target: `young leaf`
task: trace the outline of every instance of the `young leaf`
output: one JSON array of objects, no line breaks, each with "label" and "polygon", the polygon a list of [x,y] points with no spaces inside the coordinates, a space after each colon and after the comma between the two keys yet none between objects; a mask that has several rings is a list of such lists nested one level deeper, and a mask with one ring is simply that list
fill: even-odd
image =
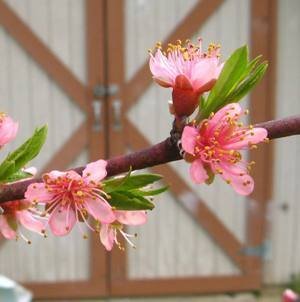
[{"label": "young leaf", "polygon": [[143,196],[153,196],[158,195],[168,190],[168,186],[163,187],[158,189],[143,191],[145,190],[133,190],[129,192],[133,192],[135,194]]},{"label": "young leaf", "polygon": [[9,176],[9,175],[13,174],[15,170],[15,166],[14,162],[9,160],[5,160],[0,166],[0,182],[7,179]]},{"label": "young leaf", "polygon": [[32,174],[26,172],[21,170],[18,171],[12,174],[6,178],[6,182],[13,182],[24,179],[32,177]]},{"label": "young leaf", "polygon": [[120,191],[127,191],[132,189],[136,189],[144,187],[157,181],[161,180],[162,176],[157,174],[141,174],[137,175],[130,175],[125,181],[121,178],[117,178],[108,180],[103,182],[105,192],[109,193],[115,191],[115,190]]},{"label": "young leaf", "polygon": [[222,105],[230,93],[238,84],[243,76],[245,76],[245,71],[248,66],[248,49],[246,45],[242,47],[237,49],[229,58],[226,62],[218,79],[210,93],[207,99],[204,103],[202,107],[202,116],[206,117],[213,111],[218,107]]},{"label": "young leaf", "polygon": [[237,102],[245,96],[262,78],[264,75],[267,69],[268,65],[267,63],[262,63],[232,92],[228,98],[226,103]]},{"label": "young leaf", "polygon": [[152,210],[154,207],[153,203],[152,203],[147,199],[139,195],[126,191],[116,191],[110,193],[111,198],[109,200],[110,205],[114,207],[118,210]]},{"label": "young leaf", "polygon": [[[0,181],[5,182],[13,174],[20,170],[30,161],[37,156],[41,149],[46,139],[47,133],[47,126],[40,127],[42,128],[37,128],[32,136],[24,143],[18,148],[7,156],[5,160],[1,163],[0,168]],[[10,169],[6,168],[10,165]]]},{"label": "young leaf", "polygon": [[131,167],[130,169],[126,175],[120,177],[110,178],[106,180],[103,181],[104,188],[105,192],[109,193],[112,191],[116,190],[127,181],[131,174]]}]

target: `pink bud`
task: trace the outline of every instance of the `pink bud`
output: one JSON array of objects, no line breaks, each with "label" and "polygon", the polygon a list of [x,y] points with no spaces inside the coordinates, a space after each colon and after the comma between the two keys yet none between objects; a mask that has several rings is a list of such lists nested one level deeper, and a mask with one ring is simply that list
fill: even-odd
[{"label": "pink bud", "polygon": [[282,297],[282,301],[285,302],[295,302],[299,301],[299,296],[294,292],[290,289],[286,289],[283,294]]}]

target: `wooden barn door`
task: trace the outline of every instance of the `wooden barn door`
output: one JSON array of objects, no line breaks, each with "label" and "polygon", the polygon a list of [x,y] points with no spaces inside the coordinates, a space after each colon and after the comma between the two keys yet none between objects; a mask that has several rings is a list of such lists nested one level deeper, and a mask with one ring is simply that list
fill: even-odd
[{"label": "wooden barn door", "polygon": [[[27,0],[0,0],[0,14],[1,110],[9,112],[11,116],[20,121],[20,132],[15,146],[31,134],[35,126],[48,123],[49,127],[49,136],[42,153],[34,163],[41,170],[62,169],[82,165],[91,160],[107,157],[105,134],[106,132],[104,97],[103,88],[104,82],[104,20],[104,1],[100,0],[53,1]],[[97,237],[91,235],[87,241],[82,239],[82,235],[76,226],[69,237],[57,238],[50,235],[48,239],[42,239],[32,235],[32,246],[27,246],[21,242],[4,242],[0,250],[0,273],[19,281],[32,290],[36,298],[52,298],[91,297],[107,295],[107,287],[108,265],[107,256]]]},{"label": "wooden barn door", "polygon": [[[248,198],[237,196],[229,186],[218,180],[211,186],[195,186],[190,182],[186,163],[179,162],[157,167],[150,170],[164,175],[166,183],[170,185],[170,192],[164,194],[156,200],[156,209],[149,216],[149,223],[132,232],[138,231],[137,250],[129,248],[125,252],[114,249],[111,258],[111,294],[116,296],[185,294],[229,292],[258,289],[262,280],[262,259],[264,248],[265,216],[266,203],[270,197],[270,151],[268,147],[263,147],[252,156],[257,163],[255,175],[256,181],[255,193]],[[171,92],[154,84],[149,71],[147,49],[152,48],[157,40],[162,40],[163,44],[180,39],[203,37],[206,44],[211,41],[220,42],[223,58],[227,57],[234,49],[246,43],[251,45],[252,56],[262,53],[266,59],[271,59],[271,48],[270,41],[275,1],[247,0],[243,1],[235,0],[175,0],[154,1],[111,0],[107,2],[108,34],[108,81],[120,87],[118,94],[109,99],[109,144],[110,156],[146,147],[163,139],[168,135],[172,119],[168,112],[167,103]],[[272,108],[269,81],[271,77],[270,73],[252,95],[253,123],[270,118],[270,111],[266,108]]]},{"label": "wooden barn door", "polygon": [[[245,43],[250,44],[254,55],[261,52],[266,59],[271,57],[270,45],[267,38],[271,36],[273,0],[150,0],[0,0],[0,85],[1,109],[8,112],[21,122],[21,129],[17,144],[31,133],[35,125],[49,123],[49,138],[41,156],[33,163],[41,169],[62,169],[83,164],[90,160],[116,155],[148,146],[168,136],[172,119],[166,106],[171,92],[153,84],[148,66],[147,49],[153,46],[157,39],[171,41],[202,36],[207,43],[211,41],[221,42],[223,59],[237,47]],[[125,253],[116,249],[110,254],[105,253],[97,238],[90,236],[88,242],[81,240],[77,227],[67,238],[55,238],[51,236],[46,240],[34,237],[32,246],[28,247],[21,243],[5,242],[0,249],[0,272],[24,283],[39,297],[54,298],[175,294],[214,293],[257,289],[261,283],[262,269],[260,253],[264,239],[266,203],[270,196],[271,181],[264,187],[266,179],[270,179],[270,150],[264,147],[252,156],[256,161],[256,192],[248,199],[236,195],[231,188],[218,181],[212,186],[195,186],[188,180],[187,165],[182,162],[156,167],[153,171],[163,174],[171,190],[158,198],[156,211],[149,213],[149,223],[138,229],[137,250],[127,249]],[[267,104],[271,102],[270,83],[270,73],[252,96],[253,122],[270,118]]]}]

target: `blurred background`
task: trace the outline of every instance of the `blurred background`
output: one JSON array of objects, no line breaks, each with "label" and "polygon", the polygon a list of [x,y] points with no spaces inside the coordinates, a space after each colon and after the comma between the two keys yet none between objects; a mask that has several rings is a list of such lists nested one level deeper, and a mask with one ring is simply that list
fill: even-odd
[{"label": "blurred background", "polygon": [[[196,42],[198,37],[202,37],[206,48],[210,42],[220,43],[223,61],[238,47],[245,44],[249,45],[251,57],[261,54],[269,63],[269,70],[265,78],[243,104],[252,111],[250,118],[253,123],[300,113],[300,77],[300,0],[39,0],[0,0],[0,95],[1,109],[20,122],[20,131],[11,149],[17,146],[31,134],[36,126],[47,123],[49,127],[49,135],[42,153],[32,164],[42,171],[74,167],[99,158],[107,158],[142,148],[162,140],[168,136],[172,119],[168,112],[167,102],[171,95],[170,90],[159,87],[153,83],[148,66],[148,49],[153,47],[157,41],[168,42],[190,38]],[[227,294],[246,292],[257,293],[275,292],[273,301],[279,301],[281,289],[293,279],[292,286],[300,286],[296,276],[300,273],[300,226],[299,179],[298,175],[300,143],[298,137],[271,142],[248,156],[257,163],[253,173],[257,188],[252,196],[245,198],[236,195],[231,188],[217,179],[212,186],[194,186],[187,177],[188,164],[177,162],[151,170],[163,174],[170,187],[170,191],[157,198],[155,210],[149,214],[149,223],[132,231],[138,233],[136,250],[129,248],[123,253],[115,249],[110,255],[104,251],[96,236],[83,241],[76,227],[67,238],[48,237],[44,239],[31,235],[33,245],[0,240],[0,273],[23,284],[39,299],[79,299],[103,297],[126,297],[179,296],[176,301],[185,301],[187,295],[222,295],[208,301],[231,301]],[[242,301],[254,301],[255,297],[251,294]]]}]

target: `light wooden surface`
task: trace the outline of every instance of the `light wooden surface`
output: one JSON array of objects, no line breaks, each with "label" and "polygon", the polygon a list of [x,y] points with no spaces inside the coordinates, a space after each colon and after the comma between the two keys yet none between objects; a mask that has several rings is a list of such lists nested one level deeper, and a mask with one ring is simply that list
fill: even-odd
[{"label": "light wooden surface", "polygon": [[[300,147],[299,137],[292,137],[276,141],[275,144],[276,148],[274,165],[275,167],[275,177],[274,194],[269,213],[269,237],[272,243],[271,257],[266,262],[266,281],[272,283],[280,283],[288,281],[292,274],[300,274],[300,221],[299,217],[300,209],[299,197],[300,193],[300,179],[298,174],[300,165],[299,155]],[[299,54],[300,40],[299,36],[300,26],[300,2],[296,0],[284,1],[286,0],[280,0],[278,8],[279,13],[278,18],[279,25],[278,30],[277,82],[276,115],[278,118],[300,113],[300,89],[299,85],[300,77],[300,58]]]},{"label": "light wooden surface", "polygon": [[[81,112],[64,93],[1,27],[0,29],[0,88],[1,110],[8,112],[12,117],[20,122],[20,130],[16,140],[11,146],[15,147],[25,140],[33,131],[35,127],[47,123],[49,127],[49,136],[41,154],[32,164],[41,169],[52,156],[79,125],[84,117]],[[5,242],[0,249],[0,273],[20,281],[32,281],[85,280],[88,276],[88,262],[89,244],[81,238],[80,234],[76,228],[68,238],[56,238],[50,235],[48,239],[41,238],[30,234],[33,244],[29,246],[23,242]],[[74,73],[80,80],[85,81],[84,16],[84,0],[68,1],[10,0],[6,1],[43,41]],[[80,165],[86,163],[87,155],[83,153],[73,165]],[[5,148],[1,154],[2,157],[10,148]]]},{"label": "light wooden surface", "polygon": [[[169,194],[164,194],[156,200],[156,210],[149,214],[149,223],[138,230],[138,250],[129,250],[129,274],[131,278],[149,278],[173,276],[192,276],[238,274],[238,270],[211,239],[207,233],[186,213],[176,201],[176,197]],[[126,45],[127,79],[137,70],[136,65],[144,63],[148,58],[145,50],[154,46],[155,41],[164,39],[188,11],[187,7],[192,8],[196,1],[176,1],[176,5],[171,5],[171,1],[134,1],[126,0],[126,32],[127,36]],[[199,36],[203,37],[205,47],[211,42],[221,42],[223,60],[237,47],[249,42],[249,1],[226,0],[199,31],[192,37],[195,42]],[[183,162],[172,164],[180,175],[186,175],[185,179],[225,224],[242,242],[245,236],[245,205],[246,199],[236,195],[230,187],[217,179],[213,186],[194,186],[188,178],[188,166]],[[171,90],[161,88],[153,83],[129,113],[130,119],[145,136],[152,143],[162,140],[167,136],[172,119],[167,110],[167,101],[171,96]],[[148,22],[154,18],[157,22]],[[163,13],[168,9],[168,14]],[[137,48],[133,50],[133,45]]]},{"label": "light wooden surface", "polygon": [[[149,215],[149,223],[138,230],[137,250],[129,250],[129,274],[131,278],[223,274],[239,273],[236,269],[211,239],[183,210],[171,194],[167,193],[157,199],[157,209]],[[35,126],[49,123],[49,136],[43,152],[33,163],[39,168],[48,161],[81,122],[84,117],[80,110],[32,60],[4,30],[0,27],[0,87],[1,109],[20,121],[20,131],[14,147],[19,144],[32,133]],[[298,152],[300,147],[298,138],[289,138],[276,142],[274,198],[268,216],[269,222],[269,238],[272,244],[272,254],[266,261],[265,282],[272,283],[286,282],[292,274],[300,271],[300,242],[299,201]],[[0,250],[0,272],[20,281],[85,279],[88,275],[88,242],[82,241],[76,229],[70,237],[60,239],[51,237],[46,240],[34,238],[32,247],[12,242],[6,243]],[[33,30],[72,71],[81,81],[85,82],[85,39],[84,0],[5,0]],[[126,15],[126,78],[130,79],[138,68],[148,58],[147,49],[153,47],[157,40],[163,40],[195,4],[197,0],[150,0],[126,0]],[[298,0],[279,0],[277,117],[282,117],[299,112],[299,91],[300,69],[299,56],[300,4]],[[249,42],[250,0],[227,0],[194,37],[202,36],[206,44],[211,41],[221,42],[223,59],[237,47]],[[170,97],[170,90],[159,88],[153,84],[130,111],[130,118],[151,142],[157,142],[168,135],[171,118],[167,110],[167,101]],[[241,240],[245,240],[245,209],[248,204],[245,198],[238,197],[231,188],[217,180],[213,186],[192,186],[230,230]],[[187,175],[187,166],[183,163],[173,164],[182,175]],[[79,165],[87,162],[87,155],[83,153],[74,165]]]}]

